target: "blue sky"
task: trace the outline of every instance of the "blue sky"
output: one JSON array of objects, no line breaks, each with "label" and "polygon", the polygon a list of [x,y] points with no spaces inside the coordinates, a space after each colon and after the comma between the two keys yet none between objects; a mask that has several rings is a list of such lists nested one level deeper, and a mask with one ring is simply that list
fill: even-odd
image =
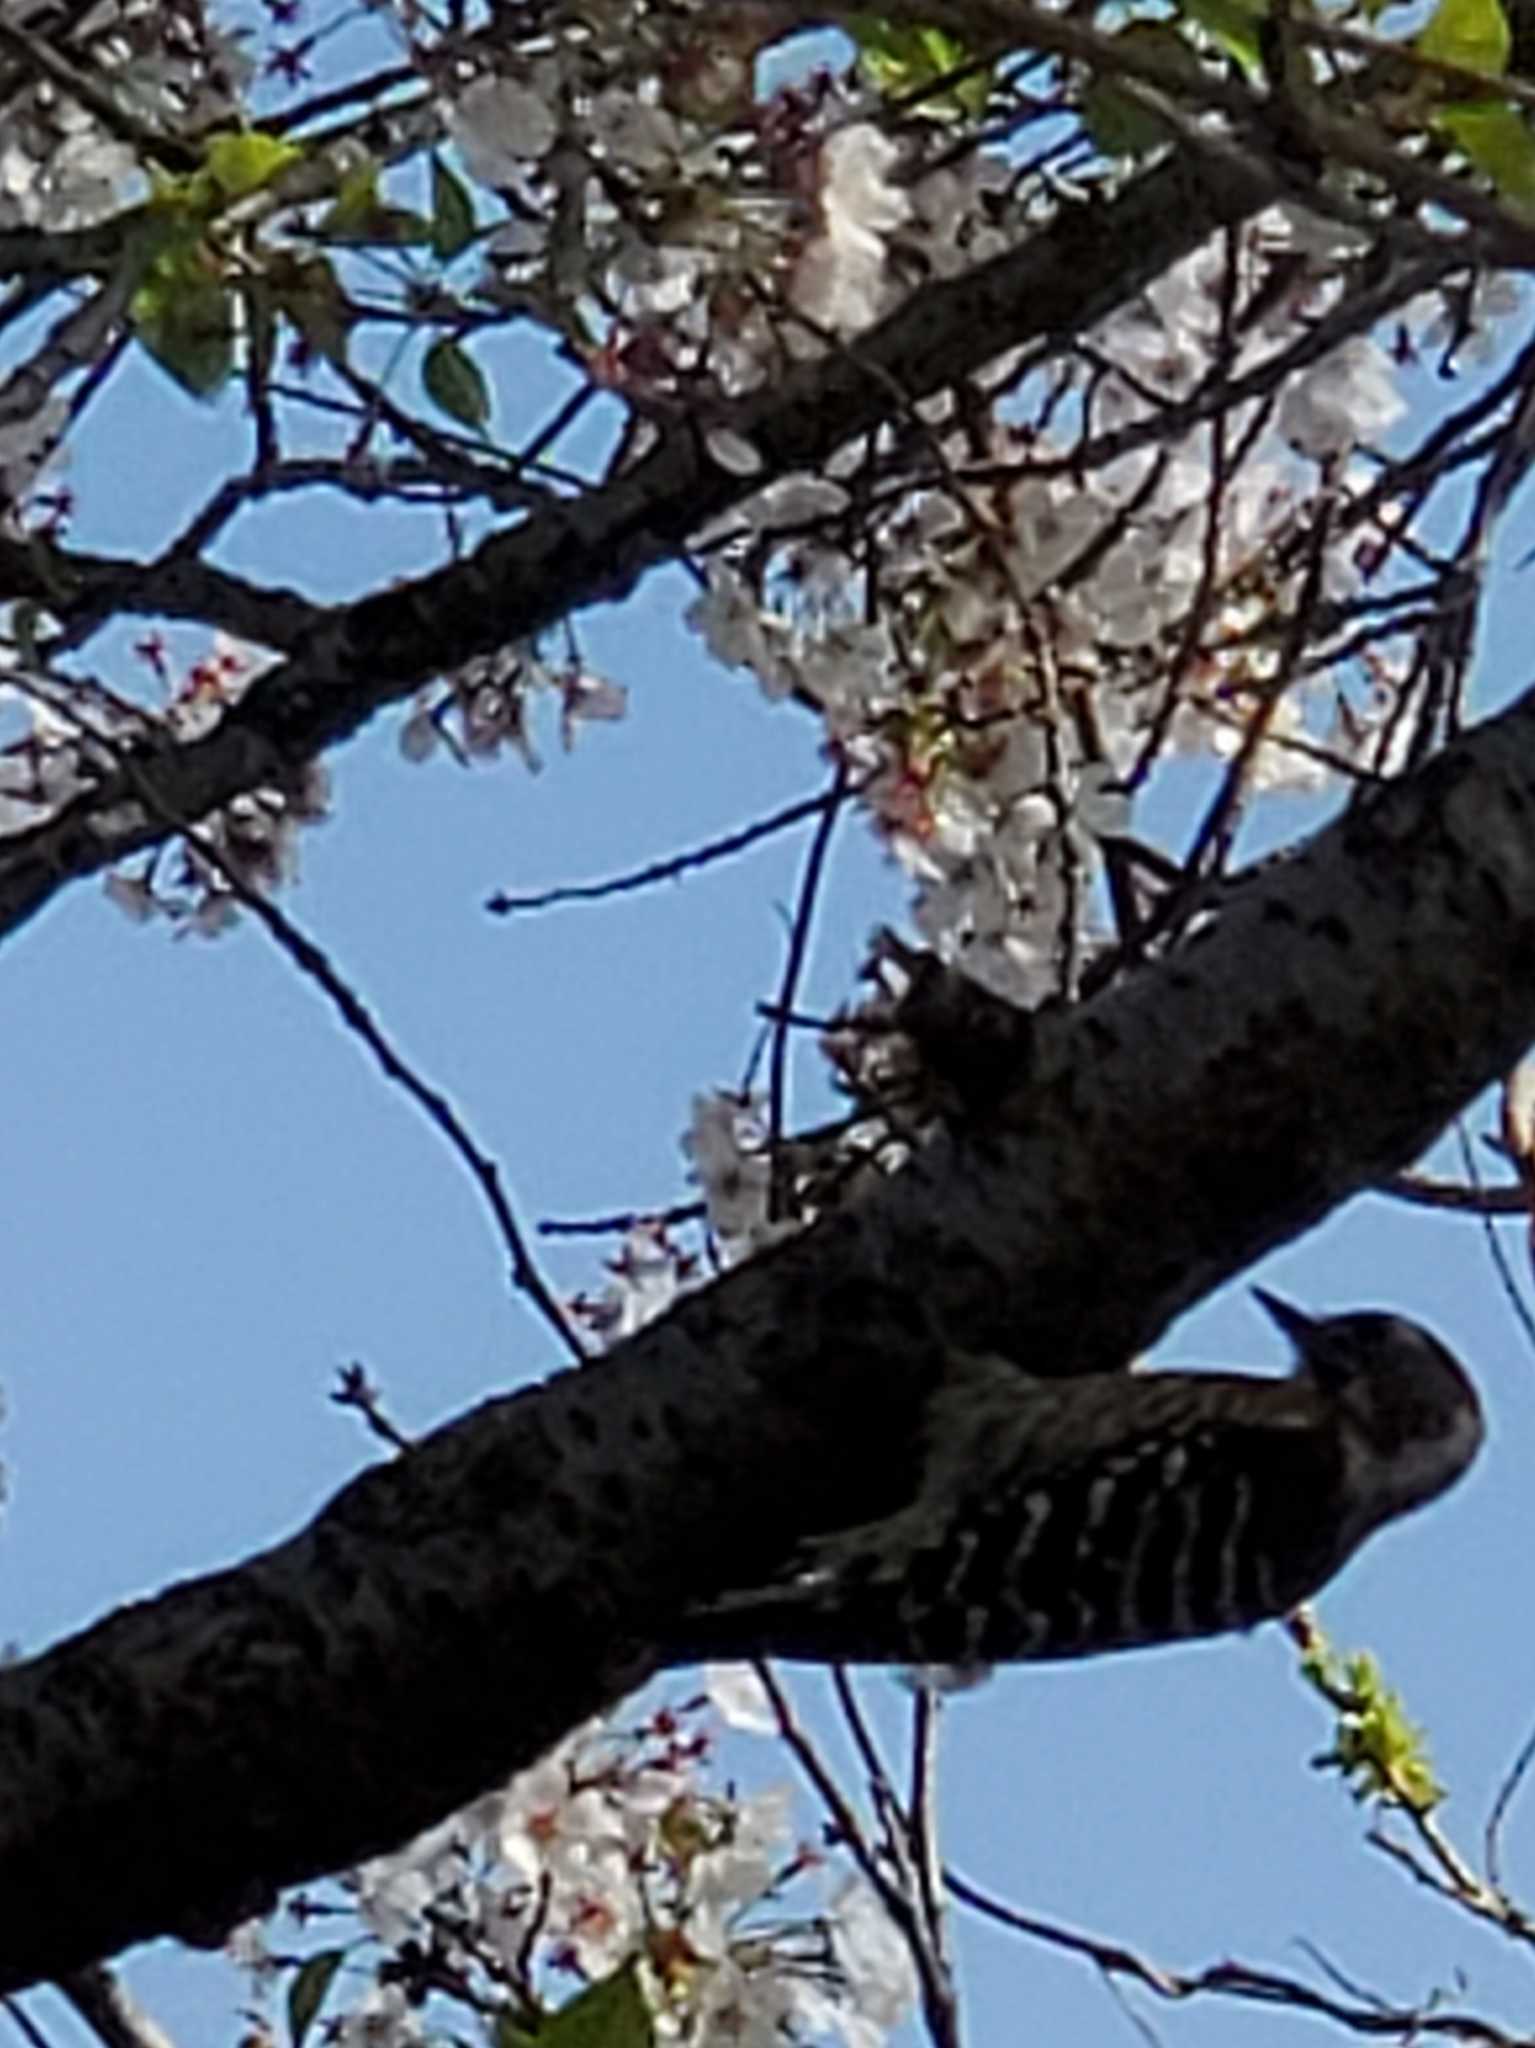
[{"label": "blue sky", "polygon": [[[0,1048],[3,1435],[11,1498],[0,1521],[0,1634],[28,1653],[122,1601],[246,1555],[304,1521],[375,1449],[328,1397],[338,1366],[359,1358],[412,1432],[552,1366],[547,1335],[507,1293],[502,1254],[475,1192],[442,1143],[249,924],[212,945],[133,927],[91,887],[72,891],[6,947]],[[739,1080],[757,1031],[752,1005],[775,990],[804,831],[678,886],[509,922],[484,916],[487,893],[615,873],[808,793],[822,780],[809,724],[708,663],[678,622],[690,585],[668,572],[625,607],[579,621],[587,660],[631,689],[627,720],[586,730],[569,758],[545,730],[545,771],[405,764],[390,717],[335,757],[336,817],[305,835],[303,880],[286,900],[501,1162],[523,1220],[664,1204],[685,1192],[678,1142],[693,1091]],[[1336,1784],[1306,1768],[1329,1732],[1276,1630],[1252,1638],[1004,1676],[949,1711],[944,1803],[949,1856],[968,1876],[1031,1911],[1108,1934],[1175,1966],[1233,1956],[1305,1974],[1304,1940],[1381,1995],[1405,2002],[1465,1975],[1459,2002],[1528,2027],[1527,1969],[1492,1937],[1428,1900],[1361,1841],[1365,1821]],[[1453,1497],[1373,1544],[1321,1604],[1336,1641],[1373,1647],[1432,1734],[1453,1833],[1474,1850],[1489,1798],[1535,1715],[1535,1638],[1523,1609],[1535,1364],[1510,1320],[1476,1227],[1365,1198],[1262,1267],[1263,1280],[1316,1309],[1386,1304],[1431,1322],[1477,1370],[1492,1421],[1489,1452]],[[80,546],[124,549],[164,539],[244,444],[237,404],[196,407],[148,366],[129,363],[81,442],[73,470]],[[977,1929],[962,1944],[973,2037],[1098,2043],[1131,2038],[1114,1997],[1082,1966]],[[252,523],[228,561],[340,597],[432,559],[426,527],[287,499]],[[848,995],[864,933],[902,903],[900,881],[853,820],[841,827],[803,1002],[827,1009]],[[238,1981],[216,1961],[151,1949],[128,1962],[128,1980],[182,2043],[236,2040]],[[1170,1332],[1162,1362],[1277,1366],[1281,1341],[1237,1287]],[[1267,2047],[1315,2023],[1213,2004],[1163,2011],[1140,2003],[1165,2042]],[[1522,685],[1524,585],[1508,578],[1480,665],[1483,709]],[[550,1247],[546,1267],[562,1289],[598,1283],[600,1246]],[[1506,1866],[1535,1893],[1535,1802],[1510,1821]],[[49,1993],[28,2004],[61,2045],[79,2031]],[[1318,814],[1295,803],[1271,809],[1260,828],[1280,839]],[[810,1118],[826,1101],[807,1060],[794,1107]],[[894,1727],[903,1695],[878,1676],[867,1688]],[[747,1763],[776,1780],[788,1767],[757,1748]],[[1174,813],[1193,796],[1188,775],[1162,801]],[[1526,1270],[1517,1227],[1503,1226],[1517,1270]]]}]

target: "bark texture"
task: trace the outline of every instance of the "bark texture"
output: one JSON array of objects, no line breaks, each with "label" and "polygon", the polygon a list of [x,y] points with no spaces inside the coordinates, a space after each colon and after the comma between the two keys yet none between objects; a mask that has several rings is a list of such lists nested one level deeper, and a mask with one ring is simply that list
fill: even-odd
[{"label": "bark texture", "polygon": [[693,1297],[603,1362],[483,1407],[350,1485],[298,1536],[246,1564],[129,1607],[0,1680],[0,1990],[52,1977],[156,1932],[211,1937],[277,1888],[394,1844],[518,1766],[675,1655],[683,1605],[754,1576],[809,1529],[890,1512],[911,1485],[911,1432],[942,1371],[942,1345],[1001,1350],[1040,1374],[1115,1368],[1211,1286],[1415,1156],[1468,1097],[1511,1065],[1535,1032],[1535,692],[1408,780],[1366,795],[1305,847],[1228,886],[1174,955],[1072,1012],[1037,1016],[1015,1074],[876,1193]]}]

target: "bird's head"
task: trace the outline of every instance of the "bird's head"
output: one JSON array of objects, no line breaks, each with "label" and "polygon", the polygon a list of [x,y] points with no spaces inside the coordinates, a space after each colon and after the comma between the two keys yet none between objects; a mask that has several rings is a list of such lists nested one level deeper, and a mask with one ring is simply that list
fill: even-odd
[{"label": "bird's head", "polygon": [[1440,1341],[1420,1325],[1396,1314],[1369,1311],[1315,1319],[1264,1288],[1252,1289],[1258,1301],[1295,1345],[1299,1369],[1336,1408],[1356,1468],[1354,1474],[1372,1522],[1428,1501],[1449,1487],[1472,1462],[1484,1438],[1482,1410],[1475,1388],[1461,1365]]}]

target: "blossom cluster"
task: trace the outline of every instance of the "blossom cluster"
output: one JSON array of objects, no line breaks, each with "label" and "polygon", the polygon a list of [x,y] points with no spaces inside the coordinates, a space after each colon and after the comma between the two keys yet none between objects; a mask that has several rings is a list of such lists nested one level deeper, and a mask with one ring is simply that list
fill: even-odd
[{"label": "blossom cluster", "polygon": [[[153,799],[123,772],[122,761],[147,743],[194,740],[212,731],[266,665],[254,652],[219,634],[210,652],[173,676],[168,650],[158,634],[141,639],[137,652],[167,694],[167,702],[154,710],[74,678],[45,682],[35,677],[20,680],[7,692],[22,717],[23,735],[0,751],[0,816],[27,822],[108,778],[122,788],[125,813],[136,810],[154,827]],[[297,876],[299,833],[330,814],[330,778],[324,762],[315,758],[296,767],[280,781],[261,782],[198,820],[172,853],[164,849],[108,873],[104,885],[107,898],[136,923],[162,918],[181,934],[212,938],[229,929],[239,916],[239,886],[263,894],[290,884]]]},{"label": "blossom cluster", "polygon": [[770,27],[746,8],[693,25],[673,8],[583,9],[558,32],[497,53],[494,69],[469,69],[449,96],[448,130],[473,176],[505,199],[511,218],[488,239],[483,293],[494,302],[555,315],[595,381],[645,408],[756,389],[794,352],[817,346],[815,330],[855,333],[890,301],[886,237],[909,213],[905,194],[887,178],[895,147],[876,131],[849,118],[868,99],[850,80],[823,69],[764,98],[755,91],[755,59]]},{"label": "blossom cluster", "polygon": [[493,760],[509,747],[532,773],[543,766],[532,727],[532,705],[538,693],[552,694],[558,701],[560,739],[565,752],[571,752],[582,724],[619,722],[627,713],[627,689],[577,662],[551,665],[531,647],[511,646],[476,658],[417,694],[416,704],[400,729],[400,751],[409,762],[424,762],[442,747],[462,763]]},{"label": "blossom cluster", "polygon": [[[1406,309],[1396,347],[1341,319],[1357,277],[1351,236],[1293,207],[1213,239],[1109,316],[920,405],[893,393],[884,430],[838,452],[822,473],[769,478],[726,522],[690,537],[703,591],[688,614],[720,662],[816,719],[826,748],[911,883],[920,935],[946,960],[1016,1002],[1074,994],[1102,939],[1101,855],[1169,748],[1240,768],[1242,790],[1314,788],[1330,771],[1381,763],[1407,658],[1387,637],[1341,656],[1352,600],[1383,570],[1397,507],[1378,498],[1372,452],[1402,412],[1401,363],[1442,316],[1437,303]],[[253,465],[250,502],[296,448],[323,469],[322,403],[344,416],[350,461],[325,478],[346,488],[391,477],[372,460],[387,398],[325,375],[360,373],[339,345],[370,316],[471,339],[490,325],[529,322],[625,418],[609,476],[668,425],[694,423],[701,447],[736,475],[762,464],[737,403],[860,341],[912,288],[999,256],[1050,216],[1059,187],[1029,171],[1015,137],[1031,120],[1026,94],[998,104],[1017,125],[997,146],[892,105],[855,68],[823,65],[767,90],[761,72],[773,9],[607,0],[495,9],[438,33],[415,0],[364,8],[392,24],[404,68],[425,100],[413,142],[362,89],[337,116],[368,175],[423,183],[424,152],[468,174],[463,238],[364,253],[323,226],[337,194],[286,204],[230,257],[231,272],[269,287],[319,273],[339,364],[304,330],[310,414],[257,389],[277,452]],[[591,1729],[414,1843],[353,1873],[328,2022],[343,2048],[417,2043],[434,2031],[435,2000],[533,2034],[579,1998],[628,1986],[663,2041],[778,2048],[800,2039],[878,2048],[911,2003],[911,1960],[874,1893],[795,1831],[787,1795],[737,1792],[710,1774],[713,1740],[698,1702]],[[191,6],[107,0],[84,11],[69,56],[117,110],[116,124],[42,74],[9,98],[0,141],[0,229],[86,230],[146,195],[141,131],[194,138],[243,125],[252,61],[248,47]],[[52,678],[36,656],[39,618],[11,619],[15,731],[0,741],[0,831],[18,831],[112,781],[130,747],[213,731],[255,673],[243,652],[219,647],[175,680],[154,635],[139,652],[165,689],[154,710]],[[625,715],[620,686],[533,645],[489,653],[424,689],[402,720],[409,758],[538,762],[534,703],[554,703],[567,747],[583,726]],[[236,914],[231,873],[254,889],[291,879],[299,827],[324,813],[318,766],[237,798],[166,854],[109,878],[109,895],[132,916],[213,933]],[[99,328],[85,290],[0,409],[0,514],[6,539],[44,538],[51,513],[37,494],[111,341],[132,338],[105,279]],[[772,1116],[749,1092],[701,1095],[685,1141],[712,1257],[726,1267],[801,1225],[799,1188],[777,1203]],[[699,1278],[702,1264],[660,1219],[628,1231],[604,1291],[577,1313],[606,1342],[641,1328]],[[572,494],[580,476],[509,448],[399,431],[454,517],[487,479]],[[735,1720],[771,1720],[738,1674],[714,1677],[714,1705]],[[285,1968],[263,1932],[241,1945],[268,1986]],[[235,298],[212,242],[196,252]],[[278,74],[297,81],[304,62],[292,45]]]},{"label": "blossom cluster", "polygon": [[[757,1733],[777,1729],[760,1687],[742,1667],[717,1667],[703,1696],[656,1710],[636,1728],[596,1724],[577,1730],[535,1766],[398,1852],[363,1865],[345,1881],[345,1911],[358,1931],[330,1949],[329,2034],[342,2048],[410,2048],[435,2036],[433,1996],[475,2016],[488,2035],[504,2021],[529,2034],[585,1994],[635,1999],[650,2037],[663,2044],[729,2042],[733,2048],[778,2048],[809,2041],[878,2048],[912,2004],[911,1958],[874,1894],[835,1854],[797,1837],[787,1788],[744,1795],[720,1781],[713,1759],[720,1722]],[[274,1928],[259,1922],[240,1931],[232,1946],[265,1998],[300,1965],[276,1952]],[[301,1922],[331,1926],[336,1908],[300,1898],[293,1908]]]},{"label": "blossom cluster", "polygon": [[[146,129],[195,132],[233,120],[253,74],[250,54],[238,32],[185,6],[164,6],[157,0],[99,0],[72,26],[71,59],[100,90],[103,100]],[[128,137],[41,67],[28,83],[20,76],[8,87],[5,125],[0,137],[0,227],[31,226],[58,232],[93,225],[148,188],[144,165]],[[8,7],[28,27],[36,10]]]},{"label": "blossom cluster", "polygon": [[[171,740],[193,740],[211,731],[264,665],[253,653],[219,634],[210,651],[173,680],[167,650],[157,634],[140,642],[139,653],[168,695],[155,709],[108,690],[88,679],[33,670],[18,659],[0,693],[0,708],[13,735],[0,743],[0,832],[25,830],[78,797],[109,783],[120,792],[123,819],[156,826],[152,798],[123,766],[137,750]],[[301,764],[281,782],[261,783],[199,820],[174,857],[161,852],[107,875],[108,898],[138,923],[163,916],[179,931],[214,937],[238,915],[235,879],[256,890],[276,889],[296,876],[298,832],[328,815],[329,778],[323,761]]]},{"label": "blossom cluster", "polygon": [[[1315,788],[1331,770],[1374,759],[1399,694],[1406,651],[1378,635],[1343,674],[1313,634],[1302,659],[1286,624],[1304,604],[1340,614],[1388,550],[1364,457],[1401,411],[1399,364],[1372,332],[1342,330],[1331,348],[1302,347],[1347,298],[1356,253],[1346,232],[1290,206],[1209,242],[1077,341],[1038,360],[995,363],[972,394],[931,399],[815,475],[774,477],[719,530],[695,537],[708,582],[689,617],[713,653],[816,714],[879,834],[911,876],[917,931],[948,961],[1015,1002],[1073,993],[1101,938],[1100,846],[1131,829],[1134,799],[1167,748],[1239,763],[1243,789]],[[665,420],[689,413],[717,460],[747,475],[761,459],[727,409],[806,356],[852,343],[916,282],[988,260],[1049,214],[1049,181],[1023,174],[1005,148],[956,147],[940,119],[895,121],[858,68],[821,65],[767,91],[758,69],[773,23],[749,8],[703,26],[685,7],[547,5],[510,34],[435,47],[414,10],[380,11],[437,95],[439,130],[498,216],[469,237],[477,272],[464,305],[539,322],[590,382],[628,407],[622,462]],[[407,758],[539,759],[530,712],[535,692],[555,693],[566,745],[584,722],[624,715],[620,685],[519,644],[478,657],[420,694],[400,733]],[[56,445],[62,418],[45,404],[0,441],[0,463],[25,490]],[[205,43],[156,89],[194,97],[234,90],[240,52]],[[139,876],[111,885],[127,908],[155,907]],[[289,258],[323,212],[288,216]],[[150,63],[146,49],[124,57],[123,82]],[[234,843],[271,835],[254,812]],[[1425,306],[1403,322],[1426,333],[1437,311]]]},{"label": "blossom cluster", "polygon": [[[1377,644],[1344,675],[1320,646],[1297,663],[1286,626],[1302,602],[1343,611],[1373,565],[1366,516],[1358,545],[1331,544],[1313,575],[1320,519],[1346,532],[1354,504],[1364,508],[1374,473],[1355,451],[1373,445],[1403,411],[1398,369],[1377,338],[1359,333],[1277,375],[1297,334],[1335,309],[1347,274],[1345,254],[1306,217],[1275,210],[1179,263],[1048,371],[999,364],[989,416],[926,405],[909,423],[917,458],[892,467],[883,510],[863,518],[857,550],[845,542],[862,456],[818,478],[788,478],[765,487],[712,551],[708,587],[688,616],[718,660],[752,670],[769,697],[791,698],[817,714],[884,840],[913,877],[916,927],[942,957],[1014,1002],[1071,992],[1096,943],[1100,844],[1130,829],[1134,797],[1163,748],[1243,761],[1246,789],[1316,789],[1333,770],[1368,761],[1392,706],[1408,652]],[[1219,406],[1202,394],[1246,381],[1254,395]]]}]

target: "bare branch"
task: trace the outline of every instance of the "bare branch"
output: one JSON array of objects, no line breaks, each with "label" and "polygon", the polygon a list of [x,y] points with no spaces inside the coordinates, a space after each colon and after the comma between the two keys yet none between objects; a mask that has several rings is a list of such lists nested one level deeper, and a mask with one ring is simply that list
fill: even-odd
[{"label": "bare branch", "polygon": [[68,1975],[59,1985],[60,1991],[105,2048],[172,2048],[169,2038],[159,2024],[132,1999],[114,1973],[102,1966],[91,1966]]},{"label": "bare branch", "polygon": [[[0,935],[17,928],[65,883],[96,872],[168,836],[161,814],[198,818],[264,781],[278,780],[432,678],[473,657],[528,638],[586,604],[619,600],[703,526],[778,475],[823,469],[831,454],[885,417],[892,383],[914,404],[1017,345],[1042,338],[1054,346],[1090,327],[1221,224],[1242,219],[1268,197],[1268,186],[1239,168],[1226,178],[1190,183],[1176,164],[1148,173],[1114,198],[1064,208],[1058,221],[1022,245],[966,273],[926,285],[849,351],[796,369],[721,418],[764,459],[762,473],[748,478],[716,466],[694,421],[670,429],[633,465],[576,500],[530,514],[459,562],[346,607],[315,609],[286,593],[251,593],[235,579],[186,563],[164,589],[133,565],[143,605],[189,616],[202,600],[177,603],[183,577],[198,578],[229,629],[287,656],[254,683],[211,734],[185,746],[146,743],[138,765],[158,794],[159,812],[139,801],[125,778],[112,778],[59,813],[0,843]],[[68,555],[51,587],[23,548],[0,554],[0,588],[47,603],[73,587]],[[110,565],[129,603],[127,565]]]},{"label": "bare branch", "polygon": [[1514,1800],[1523,1786],[1535,1756],[1535,1729],[1522,1743],[1498,1788],[1490,1809],[1484,1832],[1484,1861],[1489,1883],[1497,1891],[1503,1891],[1501,1871],[1501,1834]]},{"label": "bare branch", "polygon": [[780,1219],[787,1213],[787,1193],[780,1144],[785,1128],[787,1067],[790,1020],[808,951],[811,928],[834,829],[849,786],[846,766],[839,763],[826,794],[825,807],[805,858],[776,1005],[778,1016],[772,1027],[769,1062],[768,1142],[771,1150],[773,1182],[769,1202],[769,1218]]},{"label": "bare branch", "polygon": [[113,737],[99,733],[84,717],[72,713],[80,731],[121,764],[121,771],[143,801],[179,831],[185,842],[254,917],[297,968],[326,994],[345,1027],[366,1045],[384,1074],[412,1099],[458,1155],[482,1193],[510,1259],[513,1285],[526,1295],[578,1366],[587,1355],[564,1311],[545,1282],[514,1215],[496,1161],[476,1144],[462,1118],[442,1091],[427,1082],[397,1050],[376,1017],[326,953],[285,911],[253,884],[207,830],[165,813],[160,797],[130,752]]},{"label": "bare branch", "polygon": [[764,817],[700,845],[597,883],[559,885],[543,891],[520,894],[498,892],[488,899],[484,908],[496,916],[538,910],[578,901],[596,901],[640,890],[659,882],[678,879],[691,872],[729,858],[793,826],[834,808],[841,801],[841,790],[833,789],[789,804]]},{"label": "bare branch", "polygon": [[1479,2016],[1440,2009],[1436,1997],[1418,2006],[1400,2007],[1373,1998],[1366,2004],[1345,2003],[1294,1977],[1232,1961],[1213,1964],[1191,1972],[1172,1970],[1121,1944],[1095,1937],[1013,1908],[951,1871],[945,1874],[952,1895],[977,1913],[1028,1938],[1091,1962],[1106,1978],[1130,1980],[1170,2003],[1211,1994],[1244,2003],[1286,2008],[1328,2019],[1356,2034],[1412,2042],[1431,2035],[1479,2045],[1483,2048],[1528,2048],[1528,2040]]},{"label": "bare branch", "polygon": [[1145,1349],[1175,1313],[1348,1195],[1398,1170],[1535,1035],[1535,982],[1508,963],[1535,956],[1535,692],[1407,778],[1372,791],[1308,844],[1216,891],[1197,937],[1074,1010],[1036,1013],[1011,1069],[996,1072],[974,1114],[916,1145],[907,1166],[801,1234],[700,1289],[599,1363],[480,1409],[356,1480],[303,1533],[245,1565],[135,1605],[31,1662],[0,1669],[0,1754],[27,1760],[0,1785],[0,1989],[54,1976],[149,1932],[217,1933],[289,1883],[388,1847],[466,1801],[687,1647],[690,1612],[722,1587],[752,1585],[810,1531],[883,1515],[906,1490],[924,1406],[949,1350],[1005,1352],[1049,1371],[1110,1370]]}]

